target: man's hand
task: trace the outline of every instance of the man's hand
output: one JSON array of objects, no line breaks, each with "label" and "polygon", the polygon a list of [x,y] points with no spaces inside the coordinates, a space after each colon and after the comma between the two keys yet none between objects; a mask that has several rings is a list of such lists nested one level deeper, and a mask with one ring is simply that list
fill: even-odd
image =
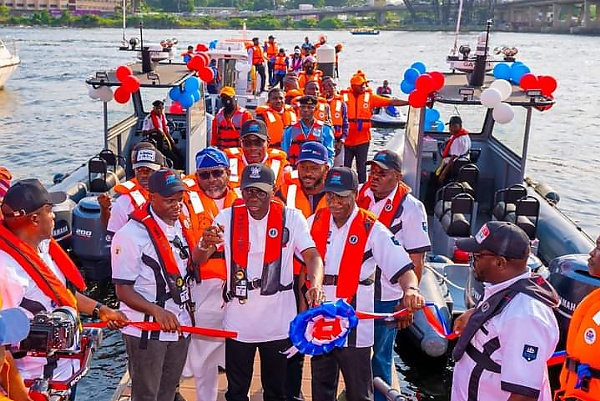
[{"label": "man's hand", "polygon": [[475,310],[475,308],[471,308],[465,312],[455,319],[453,327],[454,334],[455,333],[460,336],[464,330],[471,316]]},{"label": "man's hand", "polygon": [[99,195],[98,195],[97,199],[101,208],[107,210],[111,208],[111,198],[109,194],[107,193],[103,193]]},{"label": "man's hand", "polygon": [[202,236],[201,245],[202,248],[206,248],[210,246],[214,246],[216,247],[222,243],[224,239],[223,238],[223,234],[224,226],[208,226],[204,231]]},{"label": "man's hand", "polygon": [[342,150],[343,146],[343,142],[340,140],[336,140],[334,144],[335,157],[336,156],[338,156]]},{"label": "man's hand", "polygon": [[321,304],[325,299],[325,294],[322,287],[311,287],[306,291],[306,295],[305,295],[309,306],[316,306]]},{"label": "man's hand", "polygon": [[180,325],[178,320],[176,316],[172,313],[162,308],[157,306],[153,316],[156,322],[158,322],[160,326],[162,331],[171,332],[175,332],[180,330]]},{"label": "man's hand", "polygon": [[424,297],[420,293],[420,292],[413,288],[408,288],[404,290],[404,295],[402,303],[403,307],[408,309],[411,313],[424,307],[425,303]]},{"label": "man's hand", "polygon": [[[395,319],[398,330],[401,330],[406,328],[412,324],[414,319],[414,316],[412,312],[409,312],[408,314],[398,317]],[[404,308],[404,305],[401,303],[394,307],[394,311],[396,311],[400,310]]]},{"label": "man's hand", "polygon": [[111,330],[115,330],[120,329],[124,327],[129,323],[129,319],[127,317],[123,312],[110,308],[104,305],[99,309],[99,316],[100,320],[107,323],[107,327]]}]

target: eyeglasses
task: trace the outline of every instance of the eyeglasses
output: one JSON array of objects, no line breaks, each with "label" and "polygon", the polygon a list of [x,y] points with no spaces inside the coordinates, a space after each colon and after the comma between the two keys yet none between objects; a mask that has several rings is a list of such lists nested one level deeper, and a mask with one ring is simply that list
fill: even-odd
[{"label": "eyeglasses", "polygon": [[178,250],[180,259],[188,259],[189,257],[189,253],[182,241],[180,237],[176,235],[172,241],[171,242],[175,247]]},{"label": "eyeglasses", "polygon": [[242,190],[242,194],[246,197],[256,197],[261,200],[267,198],[268,194],[268,193],[263,191],[256,188],[246,188]]},{"label": "eyeglasses", "polygon": [[261,139],[242,139],[242,146],[247,147],[261,147],[264,145],[265,141]]},{"label": "eyeglasses", "polygon": [[472,256],[474,261],[478,261],[480,259],[484,257],[496,257],[500,256],[493,253],[487,253],[481,252],[479,253],[473,253]]},{"label": "eyeglasses", "polygon": [[199,178],[203,180],[207,180],[211,178],[211,177],[216,179],[222,177],[226,171],[222,169],[215,169],[217,170],[213,170],[198,172],[197,174]]}]

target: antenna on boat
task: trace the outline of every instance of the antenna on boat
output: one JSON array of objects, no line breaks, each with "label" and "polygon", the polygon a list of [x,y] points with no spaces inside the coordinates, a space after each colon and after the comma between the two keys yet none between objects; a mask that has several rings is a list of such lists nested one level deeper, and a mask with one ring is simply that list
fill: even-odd
[{"label": "antenna on boat", "polygon": [[[481,34],[478,40],[477,49],[475,53],[476,54],[473,71],[469,77],[469,85],[473,87],[482,87],[484,80],[486,71],[486,67],[488,55],[488,46],[490,31],[492,25],[492,21],[491,19],[487,21],[486,28],[486,32]],[[485,35],[485,38],[482,49],[482,42],[481,44],[482,35]]]},{"label": "antenna on boat", "polygon": [[454,40],[454,44],[452,49],[451,51],[451,55],[456,55],[456,54],[458,47],[458,38],[461,22],[463,4],[463,0],[459,0],[459,5],[457,17],[457,21]]}]

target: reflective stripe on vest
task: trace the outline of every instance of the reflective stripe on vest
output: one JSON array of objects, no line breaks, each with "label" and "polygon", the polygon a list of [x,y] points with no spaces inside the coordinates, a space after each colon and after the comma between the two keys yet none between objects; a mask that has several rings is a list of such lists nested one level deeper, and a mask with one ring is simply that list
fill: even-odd
[{"label": "reflective stripe on vest", "polygon": [[286,196],[286,205],[291,208],[296,208],[296,197],[298,186],[294,184],[293,184],[288,187],[288,190]]}]

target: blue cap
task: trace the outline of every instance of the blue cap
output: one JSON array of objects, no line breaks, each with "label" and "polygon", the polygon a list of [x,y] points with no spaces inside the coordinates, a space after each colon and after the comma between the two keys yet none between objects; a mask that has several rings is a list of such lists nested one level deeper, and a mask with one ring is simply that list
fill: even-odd
[{"label": "blue cap", "polygon": [[223,167],[229,168],[229,160],[224,152],[215,147],[207,147],[198,152],[195,157],[196,161],[196,169],[206,168]]},{"label": "blue cap", "polygon": [[326,148],[321,142],[310,141],[302,144],[297,162],[308,161],[318,164],[328,164],[328,153]]},{"label": "blue cap", "polygon": [[13,308],[0,311],[0,345],[5,345],[17,343],[26,338],[29,333],[30,327],[30,322],[26,314],[20,308]]},{"label": "blue cap", "polygon": [[347,167],[334,167],[328,171],[325,181],[323,192],[331,192],[341,196],[347,196],[358,190],[358,180],[357,173],[353,170]]}]

